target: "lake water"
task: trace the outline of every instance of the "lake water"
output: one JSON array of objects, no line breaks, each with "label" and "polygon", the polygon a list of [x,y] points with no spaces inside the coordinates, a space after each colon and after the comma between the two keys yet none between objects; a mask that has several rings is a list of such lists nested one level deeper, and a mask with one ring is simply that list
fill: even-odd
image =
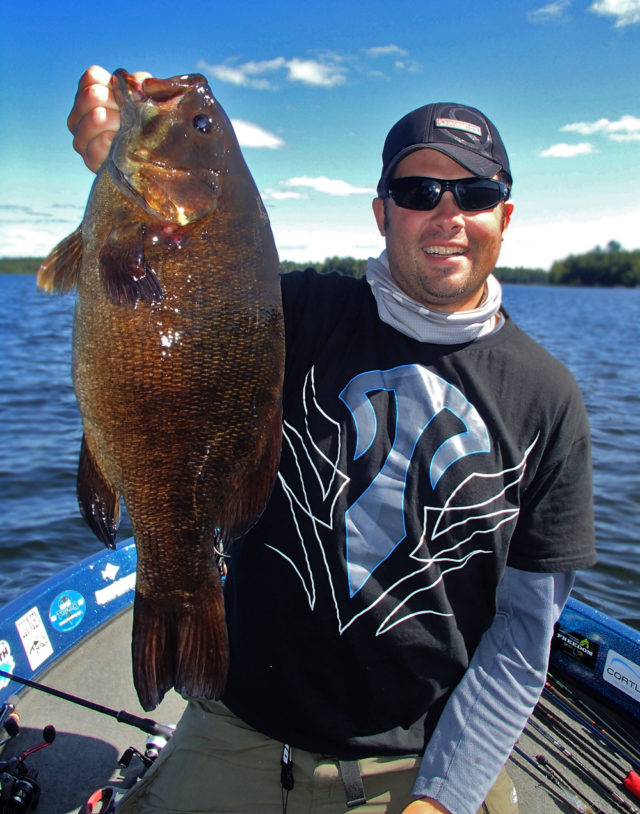
[{"label": "lake water", "polygon": [[[0,398],[0,605],[78,560],[100,549],[101,545],[81,520],[75,497],[75,476],[82,428],[70,379],[71,333],[74,297],[49,297],[37,291],[34,276],[0,275],[0,340],[2,355]],[[570,368],[582,388],[590,418],[593,438],[594,482],[599,563],[594,569],[579,573],[574,595],[640,629],[640,290],[577,289],[527,286],[504,286],[504,303],[518,324]],[[125,539],[131,532],[125,516],[118,539]]]}]

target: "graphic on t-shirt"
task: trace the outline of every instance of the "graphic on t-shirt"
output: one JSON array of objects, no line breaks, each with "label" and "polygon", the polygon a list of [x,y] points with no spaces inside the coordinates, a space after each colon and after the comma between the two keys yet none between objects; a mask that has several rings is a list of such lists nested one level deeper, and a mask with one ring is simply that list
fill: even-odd
[{"label": "graphic on t-shirt", "polygon": [[357,431],[357,442],[354,460],[365,454],[375,439],[377,431],[377,418],[368,394],[381,389],[392,393],[395,401],[395,435],[384,465],[366,490],[346,512],[346,539],[350,592],[353,597],[376,568],[406,536],[404,505],[404,496],[407,474],[416,444],[435,416],[446,408],[460,420],[467,430],[442,441],[429,463],[430,484],[434,489],[445,470],[462,457],[475,453],[490,451],[490,441],[485,422],[459,390],[424,367],[412,363],[385,371],[376,370],[363,373],[352,379],[339,396],[350,410]]},{"label": "graphic on t-shirt", "polygon": [[[318,554],[331,592],[341,633],[390,594],[400,598],[377,629],[378,636],[407,619],[423,614],[452,615],[429,602],[427,594],[450,572],[463,568],[475,557],[494,554],[487,535],[495,535],[501,527],[515,524],[519,511],[517,489],[535,439],[515,466],[494,472],[469,470],[468,464],[459,483],[432,505],[412,506],[410,511],[422,518],[422,535],[407,541],[405,494],[408,474],[420,439],[443,410],[456,417],[455,426],[464,428],[437,439],[430,461],[420,461],[434,495],[444,474],[461,459],[492,451],[487,426],[478,411],[455,386],[420,365],[406,365],[385,370],[367,371],[353,378],[338,395],[352,417],[342,425],[317,398],[313,368],[308,374],[302,394],[305,418],[302,427],[284,422],[283,453],[291,456],[295,465],[287,467],[287,478],[279,472],[279,483],[287,497],[300,548],[295,552],[274,544],[268,546],[286,559],[299,577],[312,610],[315,606]],[[388,448],[359,495],[345,510],[345,495],[351,479],[346,473],[347,435],[355,434],[353,461],[364,460],[372,451],[380,427],[385,427]],[[330,567],[322,537],[326,530],[334,530],[344,517],[347,585],[337,584],[336,568]],[[380,592],[355,608],[350,602],[385,561],[397,556],[404,557],[395,579],[380,586]],[[388,394],[385,407],[375,406],[370,394],[382,392]],[[391,431],[388,426],[389,415],[396,417]],[[396,553],[404,541],[403,554]],[[406,542],[413,543],[408,554]]]}]

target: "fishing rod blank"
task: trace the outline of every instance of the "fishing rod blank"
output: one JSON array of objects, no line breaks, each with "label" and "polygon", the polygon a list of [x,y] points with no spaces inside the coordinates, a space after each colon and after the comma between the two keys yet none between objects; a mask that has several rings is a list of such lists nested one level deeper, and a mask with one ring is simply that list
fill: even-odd
[{"label": "fishing rod blank", "polygon": [[[610,739],[607,735],[591,725],[582,715],[569,707],[565,707],[560,699],[551,694],[545,694],[551,701],[586,728],[589,733],[595,735],[596,739],[594,746],[598,746],[602,755],[595,760],[601,760],[603,756],[617,771],[622,771],[621,767],[614,762],[612,756],[605,751],[604,745],[633,766],[637,767],[630,755],[617,744]],[[632,769],[627,771],[626,775],[619,775],[614,777],[615,782],[619,783],[633,796],[640,799],[640,777],[637,772]],[[539,704],[538,707],[547,718],[554,721],[555,725],[566,731],[571,731],[564,723],[555,718]],[[594,751],[583,742],[578,741],[576,736],[572,734],[573,742],[578,744],[583,751],[594,760]]]},{"label": "fishing rod blank", "polygon": [[110,708],[48,686],[16,675],[4,670],[0,669],[0,676],[11,679],[16,682],[73,703],[112,717],[118,721],[137,728],[148,734],[159,735],[169,738],[173,733],[171,727],[161,725],[151,719],[138,716],[123,710],[117,711]]},{"label": "fishing rod blank", "polygon": [[[605,716],[597,712],[565,684],[548,673],[548,678],[560,687],[575,703],[574,708],[578,712],[582,708],[592,717],[591,724],[600,727],[600,733],[610,739],[625,751],[624,757],[636,768],[640,768],[633,760],[640,761],[640,751],[637,746],[624,736],[617,729],[621,724],[613,722]],[[636,771],[630,770],[626,776],[618,781],[634,796],[640,800],[640,776]],[[571,705],[568,698],[563,698],[563,694],[558,689],[553,687],[548,681],[546,686],[562,700]],[[610,756],[606,757],[611,760]]]},{"label": "fishing rod blank", "polygon": [[544,767],[533,759],[516,745],[512,748],[518,755],[529,763],[540,772],[551,782],[557,787],[565,799],[571,806],[576,811],[580,812],[580,814],[596,814],[590,804],[586,804],[569,789],[568,790],[550,766]]},{"label": "fishing rod blank", "polygon": [[575,720],[582,724],[590,733],[594,735],[619,755],[626,761],[636,770],[640,770],[640,765],[630,754],[592,724],[580,713],[567,704],[554,693],[545,687],[543,690],[543,696],[550,699],[554,703],[568,715]]},{"label": "fishing rod blank", "polygon": [[[575,755],[542,727],[530,718],[528,724],[540,734],[552,743],[554,747],[573,762],[588,780],[594,783],[617,803],[626,810],[634,814],[638,814],[638,810],[600,779],[596,773],[575,757]],[[556,770],[556,771],[566,784],[570,785],[566,779]],[[543,756],[535,756],[538,760]]]},{"label": "fishing rod blank", "polygon": [[534,715],[556,733],[577,748],[593,763],[606,772],[612,777],[614,782],[622,782],[614,772],[624,771],[617,761],[621,759],[617,755],[613,755],[605,750],[604,745],[599,741],[592,739],[588,742],[584,739],[584,735],[574,729],[564,721],[552,714],[540,701],[534,710]]},{"label": "fishing rod blank", "polygon": [[593,709],[593,707],[576,692],[559,679],[548,673],[547,677],[549,680],[546,685],[560,696],[558,697],[569,696],[563,700],[571,699],[580,709],[587,713],[592,719],[591,723],[598,726],[602,729],[609,729],[609,737],[615,740],[633,756],[640,762],[640,747],[632,742],[626,737],[620,733],[621,722],[614,721],[607,715],[603,712],[599,712]]}]

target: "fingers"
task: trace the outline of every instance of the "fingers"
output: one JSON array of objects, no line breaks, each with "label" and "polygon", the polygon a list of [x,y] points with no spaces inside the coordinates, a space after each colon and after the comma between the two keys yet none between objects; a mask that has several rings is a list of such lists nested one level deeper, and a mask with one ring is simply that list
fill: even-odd
[{"label": "fingers", "polygon": [[110,87],[111,75],[100,66],[92,66],[80,78],[74,104],[67,121],[67,126],[74,136],[73,143],[74,149],[80,154],[88,168],[96,173],[106,157],[112,140],[119,127],[120,118],[118,108]]},{"label": "fingers", "polygon": [[[88,168],[96,173],[107,156],[112,141],[120,125],[120,115],[111,86],[112,76],[100,66],[91,66],[80,78],[74,104],[66,123],[73,136],[73,147],[80,154]],[[136,72],[134,75],[139,82],[150,75],[145,72]]]}]

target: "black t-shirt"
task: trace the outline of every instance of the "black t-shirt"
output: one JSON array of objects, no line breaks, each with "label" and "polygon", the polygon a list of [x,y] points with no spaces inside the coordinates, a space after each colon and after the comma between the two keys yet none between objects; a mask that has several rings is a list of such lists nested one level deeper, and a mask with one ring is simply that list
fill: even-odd
[{"label": "black t-shirt", "polygon": [[347,758],[421,752],[448,696],[463,674],[480,639],[494,618],[496,590],[506,565],[528,571],[557,572],[594,564],[589,431],[582,395],[569,372],[506,317],[499,332],[463,345],[434,345],[411,339],[381,321],[367,281],[306,272],[284,276],[283,287],[287,349],[284,394],[283,445],[278,477],[268,507],[255,527],[233,546],[225,593],[232,660],[224,702],[247,723],[272,737],[315,752]]}]

